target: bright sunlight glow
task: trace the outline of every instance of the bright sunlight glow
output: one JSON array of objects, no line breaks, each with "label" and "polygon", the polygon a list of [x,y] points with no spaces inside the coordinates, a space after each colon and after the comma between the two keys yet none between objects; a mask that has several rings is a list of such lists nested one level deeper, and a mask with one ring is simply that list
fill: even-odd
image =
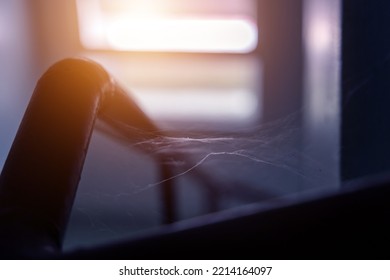
[{"label": "bright sunlight glow", "polygon": [[98,0],[78,0],[78,7],[81,41],[85,47],[93,49],[105,49],[127,51],[152,51],[175,52],[200,52],[223,53],[248,53],[256,48],[258,40],[258,30],[254,19],[243,16],[222,16],[217,14],[204,16],[197,15],[193,16],[187,15],[171,15],[164,13],[136,14],[121,12],[106,12]]}]

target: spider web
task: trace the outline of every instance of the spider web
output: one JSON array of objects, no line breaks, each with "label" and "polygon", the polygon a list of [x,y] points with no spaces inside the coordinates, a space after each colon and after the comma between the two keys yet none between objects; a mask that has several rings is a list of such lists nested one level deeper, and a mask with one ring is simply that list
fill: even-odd
[{"label": "spider web", "polygon": [[[174,197],[177,220],[183,220],[212,212],[241,206],[308,190],[329,187],[323,184],[325,178],[332,176],[331,171],[310,156],[311,143],[303,145],[302,137],[303,132],[300,122],[300,114],[296,113],[276,121],[257,126],[238,128],[233,131],[226,131],[196,130],[189,128],[180,132],[164,130],[154,134],[147,133],[120,123],[115,124],[132,137],[128,139],[119,137],[113,139],[97,131],[93,135],[75,203],[64,248],[72,248],[78,245],[95,244],[110,240],[117,240],[160,226],[165,215],[162,191],[166,184],[171,184],[174,189]],[[161,175],[161,167],[170,172]]]}]

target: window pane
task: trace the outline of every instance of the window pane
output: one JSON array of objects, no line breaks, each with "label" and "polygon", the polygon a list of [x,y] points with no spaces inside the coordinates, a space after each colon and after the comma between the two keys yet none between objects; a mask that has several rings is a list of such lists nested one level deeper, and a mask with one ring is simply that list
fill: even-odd
[{"label": "window pane", "polygon": [[79,19],[80,34],[82,43],[86,48],[93,49],[123,50],[134,51],[192,52],[229,53],[245,53],[250,52],[256,48],[258,41],[258,31],[256,21],[256,3],[252,0],[236,0],[232,1],[212,0],[179,0],[140,1],[108,0],[77,0]]}]

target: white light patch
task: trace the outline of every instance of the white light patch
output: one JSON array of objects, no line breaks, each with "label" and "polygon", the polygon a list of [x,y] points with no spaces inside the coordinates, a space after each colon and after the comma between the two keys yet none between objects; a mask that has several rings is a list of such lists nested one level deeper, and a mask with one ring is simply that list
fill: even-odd
[{"label": "white light patch", "polygon": [[249,119],[258,113],[257,98],[255,94],[247,89],[170,89],[162,90],[144,89],[134,89],[134,97],[146,113],[153,118],[193,121],[193,120],[210,121],[244,121]]},{"label": "white light patch", "polygon": [[236,19],[169,19],[147,20],[133,20],[123,19],[112,23],[108,26],[106,34],[109,46],[113,49],[120,50],[149,51],[172,51],[195,52],[230,52],[245,53],[254,50],[257,44],[257,29],[255,25],[246,20]]},{"label": "white light patch", "polygon": [[80,38],[83,45],[88,48],[94,48],[104,45],[104,40],[103,36],[105,33],[105,28],[103,20],[103,15],[98,1],[86,1],[79,0],[77,3],[78,20],[79,26]]},{"label": "white light patch", "polygon": [[327,52],[331,48],[332,38],[332,30],[330,25],[328,21],[327,21],[320,18],[313,20],[312,24],[309,28],[309,45],[312,49],[312,50],[317,52],[320,53]]},{"label": "white light patch", "polygon": [[253,51],[258,45],[258,31],[255,19],[247,15],[234,15],[226,16],[218,14],[200,15],[171,15],[150,12],[144,15],[140,12],[135,12],[131,10],[113,12],[96,0],[78,0],[77,5],[79,21],[80,37],[82,44],[88,49],[100,49],[128,51],[187,52],[234,53],[247,53]]}]

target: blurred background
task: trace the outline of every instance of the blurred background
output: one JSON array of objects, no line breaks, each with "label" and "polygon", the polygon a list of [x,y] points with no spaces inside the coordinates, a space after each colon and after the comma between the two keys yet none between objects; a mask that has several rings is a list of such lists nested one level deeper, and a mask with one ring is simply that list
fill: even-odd
[{"label": "blurred background", "polygon": [[[60,1],[7,1],[1,0],[1,114],[1,163],[3,163],[37,79],[50,65],[63,58],[74,56],[86,57],[99,62],[129,91],[141,107],[161,128],[189,137],[206,140],[201,146],[197,141],[185,146],[194,165],[203,160],[203,166],[214,179],[217,186],[202,188],[203,182],[184,175],[175,179],[175,220],[181,220],[313,188],[337,188],[339,179],[338,141],[339,99],[339,5],[338,1],[259,1],[252,0],[206,1],[116,1],[94,0]],[[165,220],[157,166],[153,159],[128,145],[115,141],[96,131],[92,139],[64,247],[69,247],[92,244],[129,235],[159,226]],[[244,156],[211,156],[205,160],[210,153],[229,153],[244,150]],[[212,143],[206,139],[220,138],[228,135],[233,140]],[[248,157],[257,157],[257,161]]]},{"label": "blurred background", "polygon": [[[367,100],[353,99],[370,90],[375,97],[376,90],[369,86],[375,74],[370,69],[382,67],[387,61],[387,47],[377,51],[377,45],[388,46],[384,22],[389,10],[376,7],[367,1],[315,0],[143,0],[69,0],[65,1],[35,0],[0,0],[0,167],[2,167],[37,80],[50,65],[63,58],[76,56],[90,58],[102,64],[130,93],[147,115],[162,129],[182,139],[169,145],[172,150],[181,148],[188,152],[190,162],[215,180],[213,188],[207,187],[187,169],[175,172],[175,215],[169,222],[177,221],[280,197],[318,189],[338,190],[342,181],[387,170],[389,165],[386,155],[385,140],[364,141],[364,135],[374,135],[370,128],[387,137],[390,133],[384,131],[388,114],[377,112],[382,124],[373,129],[368,116],[385,99],[377,98],[367,110]],[[161,179],[155,161],[135,148],[133,143],[118,142],[96,129],[92,138],[65,242],[65,250],[133,236],[157,227],[167,221],[159,183]],[[378,145],[379,160],[370,160],[371,149]],[[356,26],[360,26],[362,31],[356,34]],[[377,91],[383,92],[384,87],[378,86]],[[183,139],[192,140],[184,145]],[[356,123],[357,114],[362,118]]]}]

